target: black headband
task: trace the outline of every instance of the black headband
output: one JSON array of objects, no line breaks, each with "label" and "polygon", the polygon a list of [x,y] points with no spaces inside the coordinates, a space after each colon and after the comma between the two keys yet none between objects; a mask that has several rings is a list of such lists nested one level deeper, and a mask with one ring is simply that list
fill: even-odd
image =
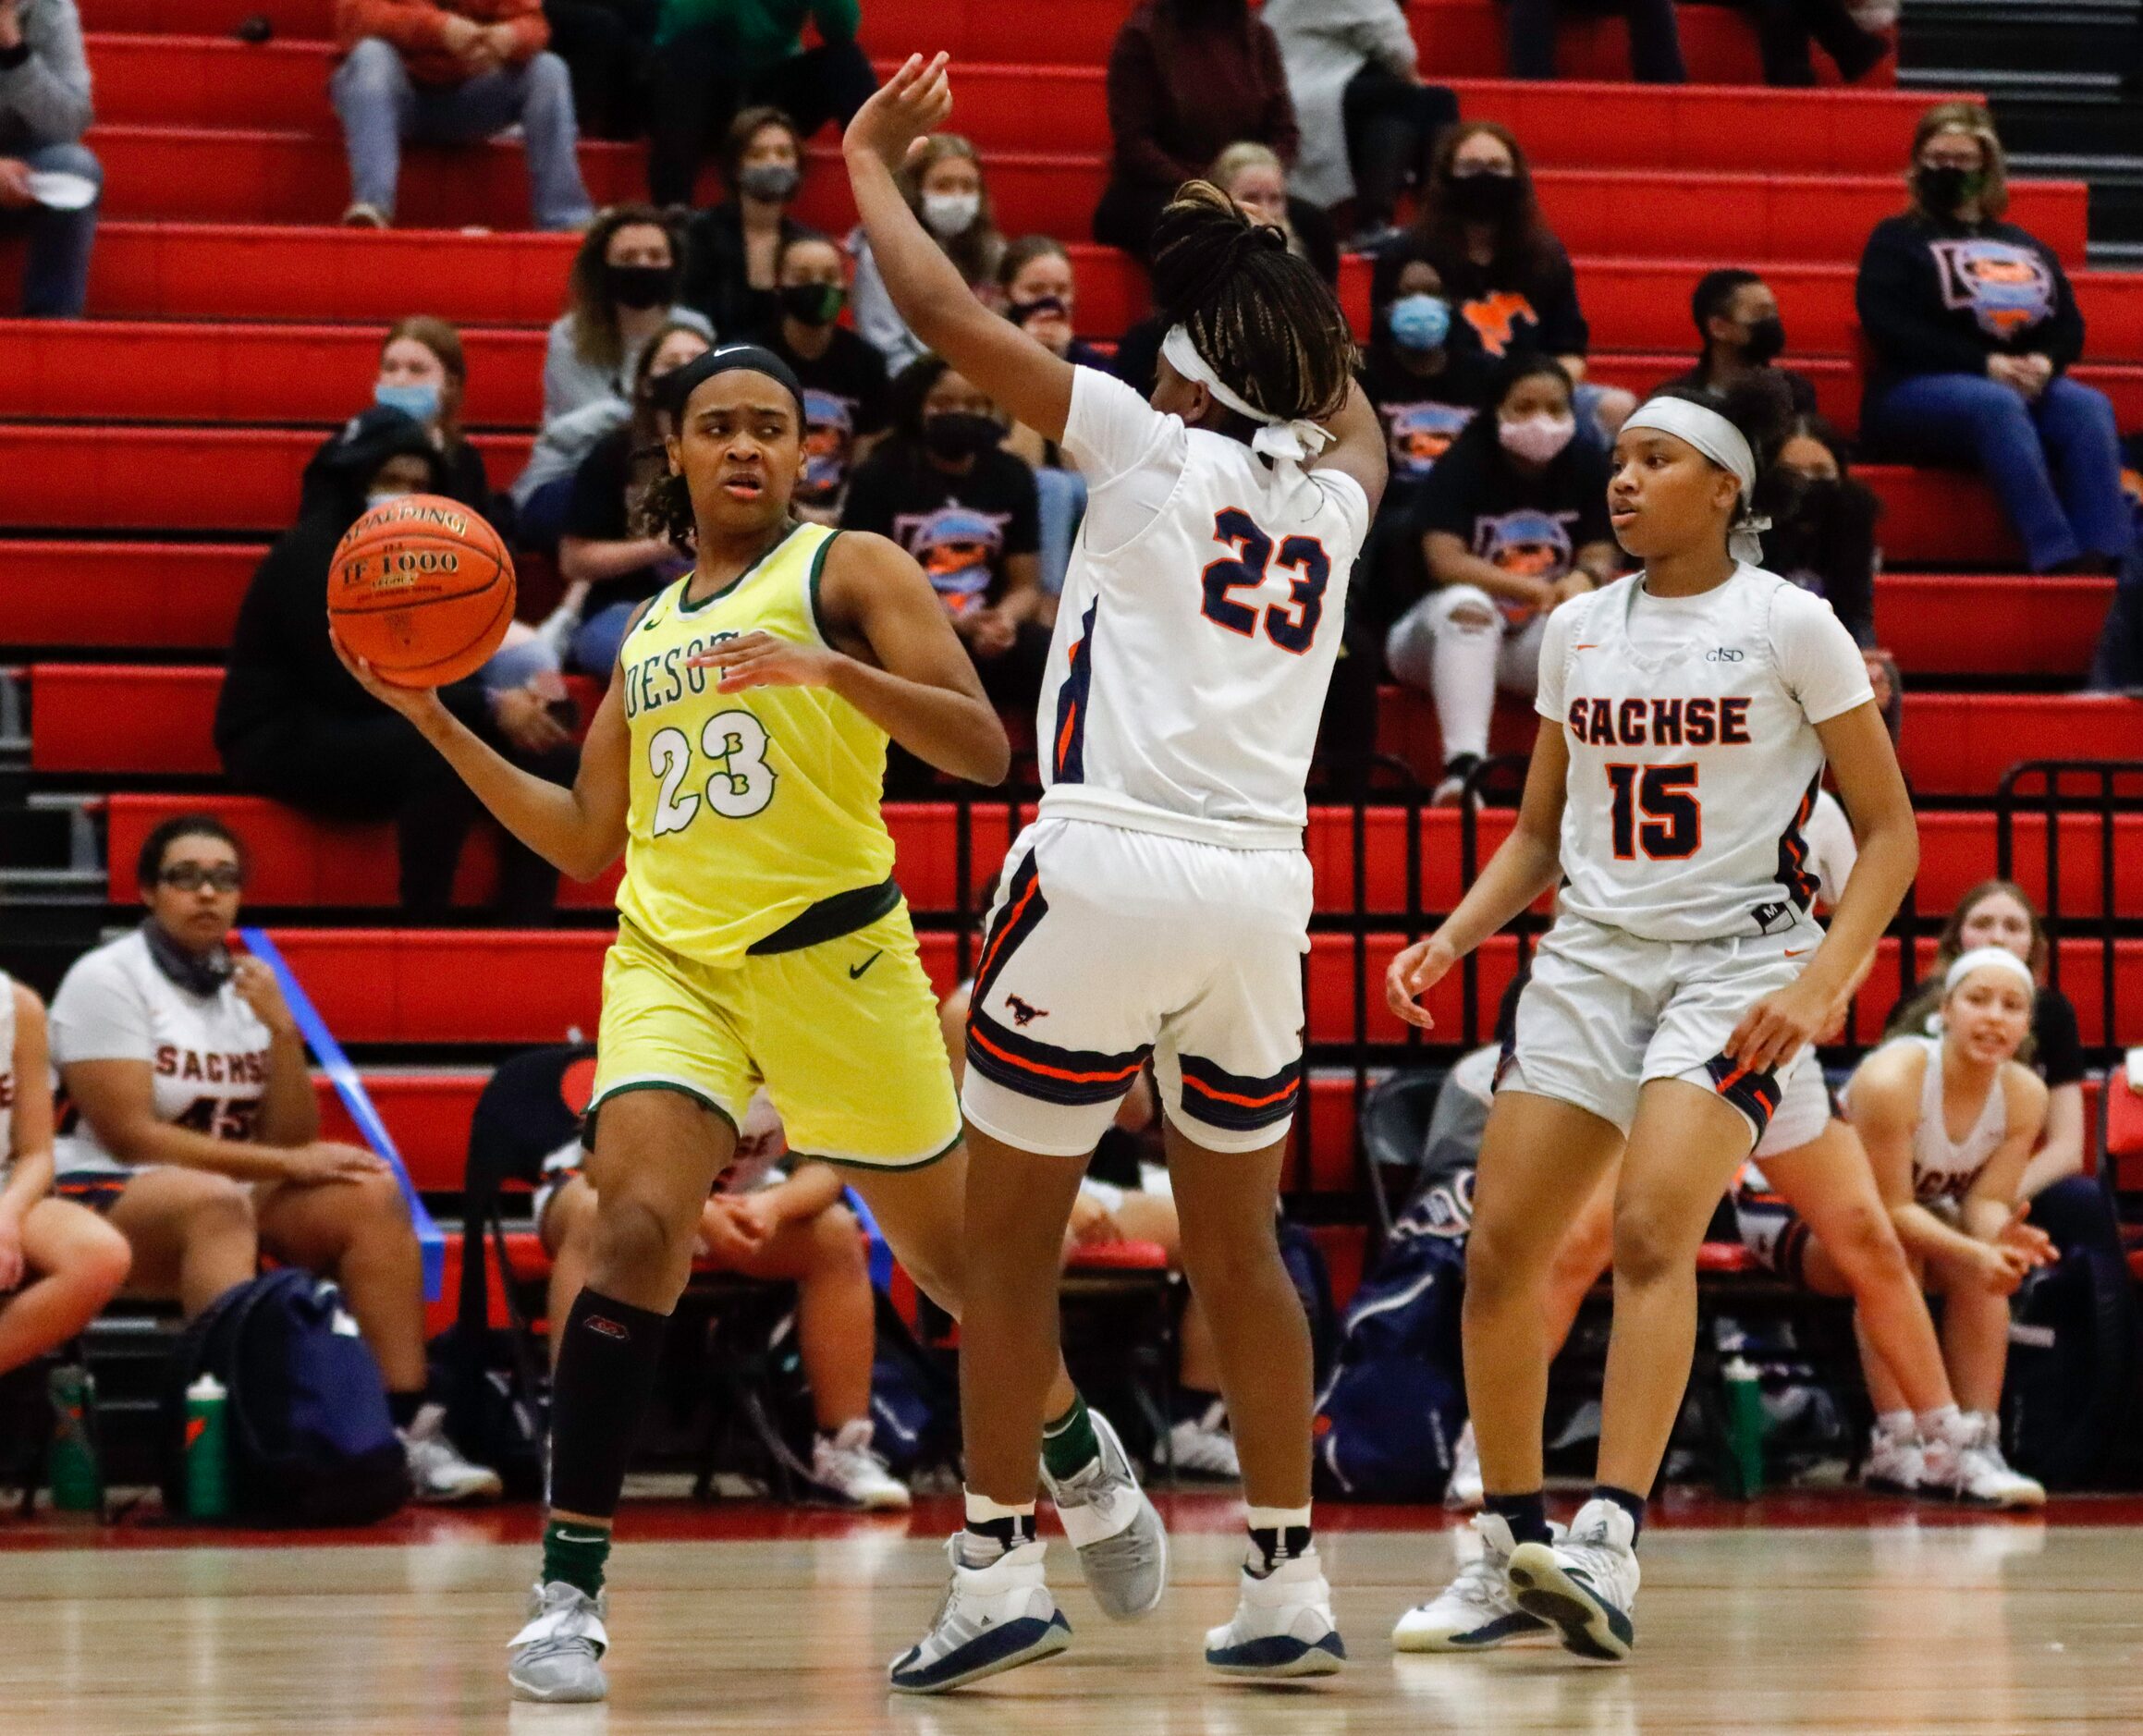
[{"label": "black headband", "polygon": [[658,405],[676,422],[680,422],[692,393],[708,379],[732,371],[748,371],[769,377],[790,393],[798,407],[800,422],[804,419],[803,390],[794,370],[780,357],[764,346],[749,343],[733,343],[712,348],[657,380],[655,388]]}]

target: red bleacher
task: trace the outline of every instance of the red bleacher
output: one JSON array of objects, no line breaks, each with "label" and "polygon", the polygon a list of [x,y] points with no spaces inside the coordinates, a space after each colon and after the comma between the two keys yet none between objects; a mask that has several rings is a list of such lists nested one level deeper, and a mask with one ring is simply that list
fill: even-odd
[{"label": "red bleacher", "polygon": [[[220,671],[210,668],[50,662],[32,666],[32,768],[46,773],[118,773],[210,776],[220,770],[210,736]],[[1990,792],[2004,769],[2021,759],[2064,757],[2087,742],[2095,754],[2112,758],[2143,758],[2143,701],[2114,695],[2028,696],[1907,691],[1902,758],[1916,789],[1923,795],[1970,795]],[[1385,744],[1425,773],[1441,764],[1432,711],[1423,695],[1387,688],[1380,724]],[[1500,717],[1500,745],[1522,750],[1530,740],[1529,712],[1510,707]]]}]

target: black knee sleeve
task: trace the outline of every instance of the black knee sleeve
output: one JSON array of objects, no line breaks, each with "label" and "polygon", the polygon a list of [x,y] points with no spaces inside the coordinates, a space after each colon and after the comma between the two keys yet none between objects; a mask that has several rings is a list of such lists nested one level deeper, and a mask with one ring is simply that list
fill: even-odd
[{"label": "black knee sleeve", "polygon": [[610,1518],[618,1505],[628,1459],[653,1388],[667,1316],[618,1301],[584,1287],[570,1310],[558,1356],[553,1392],[551,1498],[553,1507],[594,1518]]}]

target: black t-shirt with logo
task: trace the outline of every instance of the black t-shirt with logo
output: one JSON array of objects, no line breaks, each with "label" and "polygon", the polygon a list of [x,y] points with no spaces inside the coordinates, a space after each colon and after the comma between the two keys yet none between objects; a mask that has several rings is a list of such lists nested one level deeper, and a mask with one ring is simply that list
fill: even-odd
[{"label": "black t-shirt with logo", "polygon": [[[1589,544],[1612,541],[1606,499],[1611,463],[1602,448],[1589,441],[1575,437],[1541,472],[1522,474],[1494,441],[1476,433],[1443,455],[1421,488],[1414,519],[1419,532],[1442,532],[1458,537],[1473,555],[1505,571],[1553,581],[1572,571],[1577,551]],[[1504,609],[1515,621],[1530,612],[1507,604]]]},{"label": "black t-shirt with logo", "polygon": [[854,471],[841,520],[844,529],[872,532],[890,537],[916,558],[951,614],[997,602],[1006,587],[1006,558],[1038,551],[1038,511],[1035,475],[1022,459],[998,447],[981,454],[966,475],[948,474],[897,439],[878,448]]},{"label": "black t-shirt with logo", "polygon": [[1448,353],[1445,366],[1437,373],[1423,376],[1403,366],[1389,345],[1373,345],[1365,356],[1362,375],[1364,389],[1387,435],[1390,470],[1388,486],[1380,514],[1409,506],[1435,466],[1483,403],[1488,371],[1476,361]]},{"label": "black t-shirt with logo", "polygon": [[817,358],[808,358],[789,348],[778,323],[757,340],[790,365],[803,388],[805,403],[805,464],[793,498],[799,507],[837,510],[851,475],[855,442],[880,433],[888,423],[888,378],[882,353],[853,332],[836,325],[828,349]]}]

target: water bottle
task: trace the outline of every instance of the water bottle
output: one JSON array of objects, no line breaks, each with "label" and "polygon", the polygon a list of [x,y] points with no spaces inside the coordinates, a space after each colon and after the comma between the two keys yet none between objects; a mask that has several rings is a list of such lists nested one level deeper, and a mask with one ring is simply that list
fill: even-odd
[{"label": "water bottle", "polygon": [[1751,1499],[1761,1493],[1765,1483],[1764,1439],[1766,1423],[1758,1370],[1744,1358],[1735,1354],[1721,1368],[1724,1401],[1726,1436],[1718,1481],[1721,1493],[1733,1498]]},{"label": "water bottle", "polygon": [[54,1434],[48,1463],[48,1478],[55,1508],[69,1511],[101,1511],[104,1486],[90,1423],[95,1398],[94,1377],[80,1363],[67,1363],[53,1369],[48,1388],[54,1413]]},{"label": "water bottle", "polygon": [[218,1520],[227,1517],[229,1510],[227,1462],[227,1391],[212,1374],[204,1373],[186,1389],[185,1480],[187,1516],[199,1520]]}]

